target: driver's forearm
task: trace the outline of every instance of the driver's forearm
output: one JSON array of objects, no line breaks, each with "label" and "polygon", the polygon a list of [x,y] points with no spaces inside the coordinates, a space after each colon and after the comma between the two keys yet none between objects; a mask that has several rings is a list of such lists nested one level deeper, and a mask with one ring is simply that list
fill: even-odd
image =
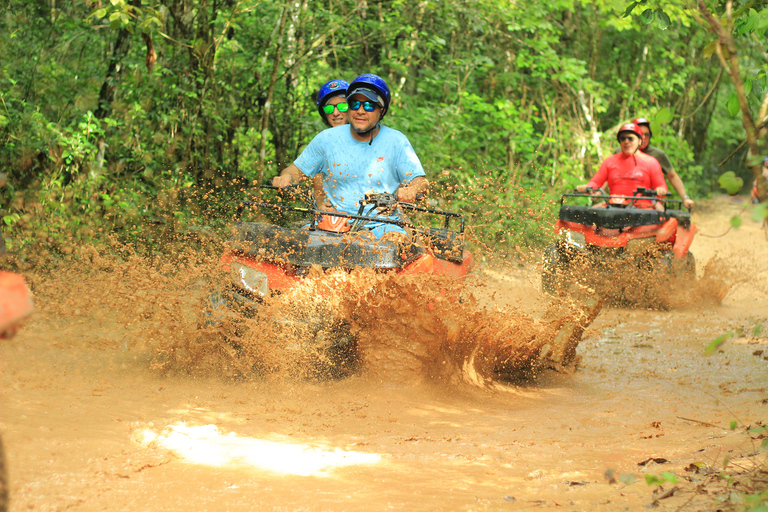
[{"label": "driver's forearm", "polygon": [[298,183],[303,180],[304,175],[293,163],[281,171],[280,176],[289,176],[292,183]]},{"label": "driver's forearm", "polygon": [[679,195],[681,199],[685,199],[687,194],[685,187],[681,179],[674,169],[667,174],[667,179],[672,186]]}]

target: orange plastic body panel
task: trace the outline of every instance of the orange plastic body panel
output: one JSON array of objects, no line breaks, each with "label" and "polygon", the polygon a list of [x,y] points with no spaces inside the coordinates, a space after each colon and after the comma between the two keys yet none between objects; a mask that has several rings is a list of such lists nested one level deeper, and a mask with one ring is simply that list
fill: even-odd
[{"label": "orange plastic body panel", "polygon": [[[274,290],[285,291],[291,288],[303,278],[287,274],[287,269],[284,265],[257,260],[239,253],[234,253],[226,251],[221,258],[222,269],[227,272],[231,271],[231,262],[236,261],[263,272],[267,275],[270,289]],[[397,273],[410,274],[442,275],[456,277],[466,276],[474,265],[474,259],[470,252],[464,250],[462,263],[460,264],[439,259],[430,254],[423,254]]]},{"label": "orange plastic body panel", "polygon": [[576,223],[557,220],[555,226],[555,232],[560,233],[565,229],[584,234],[586,242],[601,247],[610,247],[614,248],[626,246],[629,241],[634,239],[655,237],[657,243],[669,242],[673,244],[673,252],[676,258],[681,259],[687,254],[697,229],[693,223],[688,229],[680,227],[676,219],[672,218],[660,225],[634,227],[622,232],[616,230],[598,229],[597,233],[592,227]]},{"label": "orange plastic body panel", "polygon": [[691,223],[690,228],[686,229],[678,226],[675,239],[673,246],[673,252],[676,258],[682,258],[686,256],[697,230],[697,226]]},{"label": "orange plastic body panel", "polygon": [[0,337],[14,333],[21,321],[33,312],[33,304],[31,294],[22,276],[8,272],[0,271]]},{"label": "orange plastic body panel", "polygon": [[675,235],[678,224],[677,219],[671,218],[664,223],[659,227],[656,237],[656,242],[660,243],[663,242],[670,241],[670,238]]},{"label": "orange plastic body panel", "polygon": [[265,273],[267,276],[270,289],[275,290],[284,291],[293,287],[302,278],[286,274],[286,268],[282,265],[260,261],[240,254],[234,254],[230,252],[225,252],[222,257],[222,269],[228,272],[231,271],[231,261],[237,261],[251,268],[257,269]]},{"label": "orange plastic body panel", "polygon": [[597,232],[591,227],[576,223],[558,220],[555,225],[556,232],[559,233],[564,229],[584,234],[587,243],[601,247],[610,247],[614,248],[626,246],[629,241],[633,239],[655,237],[657,236],[658,226],[642,226],[631,228],[622,232],[617,229],[598,229]]},{"label": "orange plastic body panel", "polygon": [[423,273],[433,275],[442,275],[454,277],[459,277],[466,276],[474,265],[473,255],[467,251],[463,252],[463,260],[461,264],[451,262],[439,259],[430,254],[424,254],[404,267],[400,273],[407,274],[412,274]]},{"label": "orange plastic body panel", "polygon": [[327,215],[321,215],[318,224],[318,228],[325,231],[337,233],[344,233],[350,231],[351,228],[348,222],[349,218]]}]

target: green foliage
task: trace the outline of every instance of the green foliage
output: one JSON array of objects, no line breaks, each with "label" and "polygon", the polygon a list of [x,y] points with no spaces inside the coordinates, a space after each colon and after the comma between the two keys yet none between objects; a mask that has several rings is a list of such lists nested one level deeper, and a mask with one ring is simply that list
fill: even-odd
[{"label": "green foliage", "polygon": [[[311,95],[330,77],[350,78],[362,72],[380,73],[392,87],[393,102],[385,123],[407,134],[426,168],[440,202],[454,205],[472,216],[478,241],[507,249],[544,243],[559,193],[587,180],[605,155],[614,152],[616,126],[640,114],[653,119],[654,144],[667,151],[689,190],[705,193],[715,189],[705,136],[712,128],[714,147],[726,147],[738,138],[728,112],[714,110],[716,95],[708,95],[717,71],[690,49],[706,47],[712,40],[683,6],[656,6],[645,0],[624,5],[570,0],[514,5],[496,0],[469,2],[314,2],[306,5],[248,0],[218,2],[146,0],[48,4],[11,0],[0,22],[0,165],[10,175],[10,185],[0,192],[0,205],[13,226],[30,216],[63,215],[53,205],[69,193],[74,210],[101,216],[118,209],[127,226],[167,214],[157,198],[169,194],[168,186],[182,191],[179,207],[186,217],[213,204],[215,215],[226,216],[231,199],[244,195],[246,185],[278,173],[322,127]],[[766,74],[749,68],[750,95],[757,102],[766,85]],[[745,21],[738,30],[753,31],[763,26],[763,10],[758,8],[756,21]],[[289,27],[281,38],[277,29],[283,9],[288,9]],[[214,190],[203,206],[192,190]],[[130,237],[134,231],[117,224],[111,227]]]},{"label": "green foliage", "polygon": [[645,481],[648,485],[662,485],[666,483],[676,484],[678,481],[677,476],[672,472],[664,472],[659,475],[648,474],[644,475]]},{"label": "green foliage", "polygon": [[[764,2],[749,2],[745,4],[723,2],[708,6],[704,3],[692,4],[683,9],[705,29],[710,32],[709,41],[703,46],[702,55],[705,61],[716,54],[727,80],[719,89],[721,99],[710,124],[710,149],[703,149],[702,154],[716,161],[725,157],[720,166],[737,156],[725,169],[752,180],[757,177],[758,167],[752,163],[744,165],[745,151],[730,152],[733,145],[747,145],[752,153],[764,152],[768,146],[768,140],[765,136],[765,131],[753,128],[762,121],[762,107],[768,100],[765,78],[766,72],[764,64],[766,29],[768,25],[768,5]],[[668,13],[677,13],[678,7],[653,0],[642,0],[648,9],[656,8]],[[729,137],[738,134],[736,141],[723,145],[719,139],[722,131]],[[714,131],[718,137],[712,137]]]},{"label": "green foliage", "polygon": [[705,351],[705,355],[710,355],[719,350],[724,343],[729,339],[735,335],[735,333],[726,333],[716,338],[706,347]]},{"label": "green foliage", "polygon": [[737,194],[740,191],[744,184],[743,179],[737,177],[733,171],[729,171],[721,175],[717,182],[721,188],[725,189],[728,194],[733,195]]},{"label": "green foliage", "polygon": [[752,220],[756,222],[760,222],[765,221],[768,217],[768,203],[763,202],[757,205],[753,205],[751,209],[751,216]]}]

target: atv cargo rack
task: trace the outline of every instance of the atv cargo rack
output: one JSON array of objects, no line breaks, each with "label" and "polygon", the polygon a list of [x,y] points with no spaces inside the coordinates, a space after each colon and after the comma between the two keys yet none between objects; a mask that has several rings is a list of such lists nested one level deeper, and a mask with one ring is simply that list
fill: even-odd
[{"label": "atv cargo rack", "polygon": [[[594,195],[587,193],[567,193],[562,195],[559,216],[561,221],[578,223],[584,225],[591,225],[597,228],[612,229],[624,229],[634,227],[656,225],[664,223],[670,218],[677,218],[678,225],[687,229],[691,223],[691,216],[689,211],[668,208],[670,203],[682,208],[682,201],[678,200],[657,198],[653,192],[646,189],[637,189],[643,195],[631,196],[609,195],[604,194]],[[566,198],[587,198],[591,200],[605,200],[605,207],[582,206],[565,204]],[[659,201],[663,201],[665,205],[665,211],[636,207],[634,203],[639,200],[646,200],[650,198],[654,198]],[[610,199],[618,199],[629,202],[629,204],[611,204]]]},{"label": "atv cargo rack", "polygon": [[[374,215],[350,214],[339,212],[321,210],[314,207],[314,199],[310,198],[307,202],[313,206],[298,207],[269,203],[248,201],[246,200],[240,201],[235,220],[240,220],[245,207],[265,208],[280,211],[294,211],[307,215],[311,215],[310,230],[317,230],[317,217],[321,215],[327,215],[359,221],[377,222],[405,227],[413,227],[410,222]],[[457,218],[460,224],[458,232],[464,234],[464,219],[462,214],[441,210],[420,207],[409,203],[398,202],[391,194],[370,194],[361,206],[361,210],[366,205],[371,205],[375,208],[389,208],[398,207],[402,209],[437,215],[445,217],[444,229],[450,229],[450,219]],[[278,187],[267,185],[261,185],[260,188],[274,190],[285,190]],[[292,185],[288,190],[294,189],[298,185]]]},{"label": "atv cargo rack", "polygon": [[[394,242],[383,242],[362,237],[345,237],[340,233],[327,232],[318,228],[318,217],[326,215],[354,220],[349,233],[353,235],[361,229],[365,222],[375,222],[408,228],[419,234],[437,257],[460,264],[464,261],[464,220],[461,214],[398,202],[392,194],[369,194],[362,204],[358,215],[320,210],[315,207],[312,192],[307,190],[307,197],[301,198],[308,203],[306,207],[241,200],[234,225],[236,235],[230,240],[233,250],[251,254],[265,260],[282,261],[292,265],[307,267],[316,264],[326,268],[337,266],[357,266],[384,269],[402,268],[403,264],[416,258],[425,251],[417,243],[406,247]],[[299,227],[281,227],[268,224],[239,221],[246,207],[259,208],[310,215],[309,223]],[[392,211],[396,208],[441,216],[445,218],[444,227],[440,228],[414,226],[408,219],[393,219],[379,215],[361,215],[365,206],[372,206],[373,211]],[[450,219],[459,219],[459,231],[450,228]],[[274,186],[261,185],[263,189],[282,190]],[[296,190],[294,186],[288,188],[287,193]]]}]

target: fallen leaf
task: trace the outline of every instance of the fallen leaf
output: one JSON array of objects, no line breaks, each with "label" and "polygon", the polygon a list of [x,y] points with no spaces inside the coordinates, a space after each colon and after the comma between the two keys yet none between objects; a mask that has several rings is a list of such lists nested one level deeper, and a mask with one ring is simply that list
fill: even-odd
[{"label": "fallen leaf", "polygon": [[653,462],[657,464],[662,464],[670,462],[667,459],[658,457],[653,458],[653,457],[638,463],[639,466],[644,466],[651,462]]}]

